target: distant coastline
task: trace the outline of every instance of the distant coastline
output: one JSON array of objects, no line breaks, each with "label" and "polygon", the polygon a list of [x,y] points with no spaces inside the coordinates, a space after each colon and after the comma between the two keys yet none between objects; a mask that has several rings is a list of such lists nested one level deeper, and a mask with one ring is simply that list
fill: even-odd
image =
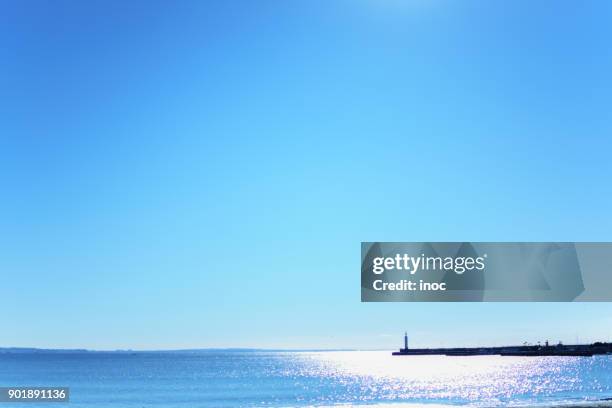
[{"label": "distant coastline", "polygon": [[0,354],[14,354],[37,353],[185,353],[208,352],[326,352],[359,351],[388,351],[388,349],[351,349],[347,348],[337,349],[291,349],[269,348],[205,348],[183,349],[112,349],[106,350],[78,348],[79,349],[65,348],[45,348],[23,347],[0,347]]}]

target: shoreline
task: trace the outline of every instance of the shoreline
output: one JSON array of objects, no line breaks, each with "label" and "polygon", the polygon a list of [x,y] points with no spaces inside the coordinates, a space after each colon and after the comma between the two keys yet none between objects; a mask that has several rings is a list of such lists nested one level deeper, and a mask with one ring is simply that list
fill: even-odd
[{"label": "shoreline", "polygon": [[391,402],[367,404],[345,404],[308,406],[304,408],[340,408],[344,407],[359,408],[370,408],[374,407],[379,408],[456,408],[460,407],[489,408],[505,407],[514,408],[612,408],[612,400],[608,399],[603,400],[587,401],[583,401],[552,403],[518,404],[514,405],[482,405],[478,403],[468,404],[413,403],[401,402],[395,403]]}]

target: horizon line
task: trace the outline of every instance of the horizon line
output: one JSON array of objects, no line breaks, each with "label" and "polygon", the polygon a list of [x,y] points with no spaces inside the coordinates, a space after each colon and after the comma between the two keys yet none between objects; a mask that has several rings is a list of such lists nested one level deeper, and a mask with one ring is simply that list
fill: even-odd
[{"label": "horizon line", "polygon": [[393,349],[379,348],[271,348],[249,347],[211,347],[187,348],[147,349],[118,348],[108,349],[80,348],[50,348],[46,347],[2,346],[0,349],[0,353],[9,351],[22,352],[46,351],[61,352],[135,352],[186,352],[209,351],[269,351],[292,352],[300,352],[333,351],[387,351]]}]

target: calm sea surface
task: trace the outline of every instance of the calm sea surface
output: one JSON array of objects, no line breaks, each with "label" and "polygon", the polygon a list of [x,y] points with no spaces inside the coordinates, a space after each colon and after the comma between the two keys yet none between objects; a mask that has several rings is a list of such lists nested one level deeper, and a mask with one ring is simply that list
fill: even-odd
[{"label": "calm sea surface", "polygon": [[[202,351],[198,352],[155,352],[121,353],[109,352],[0,354],[0,386],[69,386],[71,391],[71,403],[42,404],[51,407],[239,407],[271,406],[276,407],[384,404],[394,403],[496,406],[541,404],[547,406],[588,400],[595,401],[612,397],[612,356],[580,357],[544,357],[540,358],[485,356],[463,357],[425,356],[406,356],[392,357],[389,352],[272,352]],[[15,406],[23,408],[24,404],[4,404],[0,408]]]}]

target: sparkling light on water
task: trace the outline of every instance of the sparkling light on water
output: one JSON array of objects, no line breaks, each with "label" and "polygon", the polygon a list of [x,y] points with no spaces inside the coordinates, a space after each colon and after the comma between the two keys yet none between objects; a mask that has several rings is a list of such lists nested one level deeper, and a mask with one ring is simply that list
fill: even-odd
[{"label": "sparkling light on water", "polygon": [[389,352],[323,352],[319,353],[302,353],[295,359],[301,362],[294,367],[296,375],[326,378],[343,385],[362,401],[407,401],[465,403],[476,405],[502,405],[554,401],[595,400],[612,391],[611,385],[612,369],[609,356],[588,358],[574,357],[556,357],[448,356],[391,356]]}]

